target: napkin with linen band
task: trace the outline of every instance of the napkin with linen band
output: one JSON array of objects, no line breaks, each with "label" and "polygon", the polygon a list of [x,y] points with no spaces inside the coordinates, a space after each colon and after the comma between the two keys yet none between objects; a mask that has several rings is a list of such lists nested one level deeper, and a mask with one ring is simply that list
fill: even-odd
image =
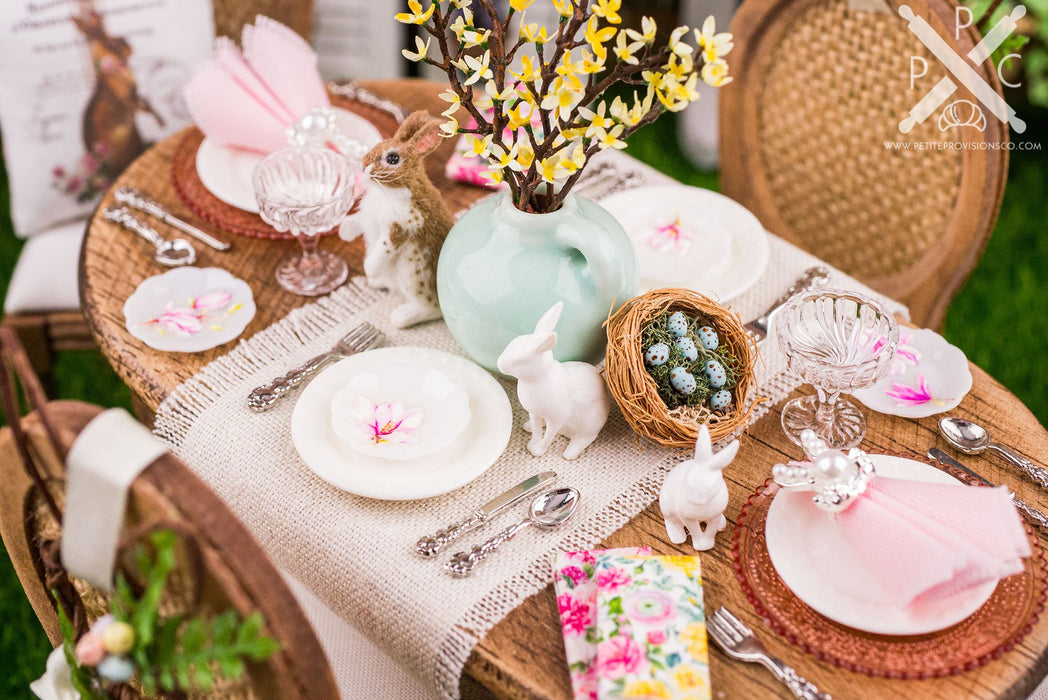
[{"label": "napkin with linen band", "polygon": [[861,497],[836,517],[846,538],[851,541],[894,604],[915,609],[944,599],[988,582],[1020,573],[1025,569],[1021,558],[1030,556],[1031,549],[1019,515],[1005,486],[993,488],[922,482],[879,477],[872,480]]},{"label": "napkin with linen band", "polygon": [[314,108],[330,106],[324,83],[318,71],[316,54],[306,41],[285,25],[263,16],[257,16],[254,25],[244,25],[240,49],[226,37],[216,39],[212,58],[198,68],[184,90],[187,107],[195,122],[206,137],[224,145],[265,153],[275,151],[287,145],[287,129]]}]

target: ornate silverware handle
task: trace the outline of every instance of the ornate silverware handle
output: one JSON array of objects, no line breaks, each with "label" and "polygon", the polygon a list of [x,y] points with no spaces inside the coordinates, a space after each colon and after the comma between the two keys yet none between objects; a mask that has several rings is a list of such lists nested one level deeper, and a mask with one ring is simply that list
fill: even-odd
[{"label": "ornate silverware handle", "polygon": [[383,98],[360,86],[355,81],[348,81],[343,83],[329,82],[328,89],[334,93],[364,103],[388,113],[396,119],[398,123],[403,122],[405,115],[403,109],[395,103]]},{"label": "ornate silverware handle", "polygon": [[224,251],[230,249],[230,244],[220,240],[182,220],[168,212],[164,206],[133,188],[125,186],[121,186],[114,191],[114,199],[118,202],[126,205],[150,215],[194,237],[215,249]]},{"label": "ornate silverware handle", "polygon": [[255,411],[262,411],[266,410],[276,403],[281,397],[297,386],[305,379],[318,371],[332,360],[341,358],[342,354],[329,352],[310,359],[302,365],[275,379],[268,384],[255,388],[248,397],[248,406]]},{"label": "ornate silverware handle", "polygon": [[1018,510],[1026,516],[1029,521],[1040,529],[1048,531],[1048,517],[1041,511],[1031,506],[1021,499],[1017,497],[1013,496],[1012,501]]},{"label": "ornate silverware handle", "polygon": [[761,661],[770,670],[783,682],[796,698],[803,700],[832,700],[830,695],[821,691],[813,684],[801,676],[791,667],[784,662],[771,655],[765,655]]},{"label": "ornate silverware handle", "polygon": [[116,189],[114,193],[114,199],[118,202],[139,210],[151,215],[162,220],[167,216],[167,212],[160,204],[146,196],[137,190],[126,186],[123,186]]},{"label": "ornate silverware handle", "polygon": [[118,224],[144,238],[155,246],[159,247],[166,241],[153,229],[136,217],[125,207],[108,206],[103,211],[103,217],[107,220]]},{"label": "ornate silverware handle", "polygon": [[808,291],[829,281],[830,272],[827,268],[820,266],[810,268],[800,277],[777,299],[773,302],[761,316],[747,324],[748,327],[757,327],[766,337],[771,316],[791,298],[797,294]]},{"label": "ornate silverware handle", "polygon": [[1048,471],[1043,468],[1036,465],[1028,459],[1006,446],[996,443],[992,443],[988,446],[997,451],[1026,474],[1032,480],[1043,488],[1048,489]]},{"label": "ornate silverware handle", "polygon": [[459,578],[468,577],[481,562],[498,549],[501,545],[515,537],[518,533],[531,525],[532,521],[528,519],[519,522],[498,533],[479,545],[473,546],[470,551],[457,552],[443,567],[454,577]]},{"label": "ornate silverware handle", "polygon": [[457,539],[462,535],[475,529],[487,520],[481,512],[473,512],[461,521],[455,524],[442,529],[434,534],[420,538],[416,544],[416,551],[420,556],[428,558],[434,557],[446,546]]}]

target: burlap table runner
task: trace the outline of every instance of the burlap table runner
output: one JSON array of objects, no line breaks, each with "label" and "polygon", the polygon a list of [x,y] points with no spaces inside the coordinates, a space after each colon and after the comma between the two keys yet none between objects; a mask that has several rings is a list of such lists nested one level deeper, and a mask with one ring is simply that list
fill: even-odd
[{"label": "burlap table runner", "polygon": [[[509,611],[551,581],[549,558],[554,551],[590,548],[621,527],[656,498],[666,471],[687,455],[648,445],[642,450],[616,408],[597,441],[576,461],[562,460],[563,439],[539,459],[530,455],[525,446],[529,436],[519,427],[525,418],[511,383],[502,382],[514,408],[514,430],[506,451],[484,475],[453,493],[420,501],[396,502],[371,500],[340,491],[314,475],[302,462],[292,446],[289,425],[294,399],[285,400],[264,414],[251,413],[244,401],[250,390],[323,351],[355,325],[368,320],[386,333],[389,345],[417,345],[463,354],[441,321],[399,331],[387,323],[392,301],[388,294],[371,290],[357,280],[323,299],[303,307],[249,339],[178,387],[158,409],[154,432],[219,493],[280,565],[443,697],[457,697],[461,671],[474,644]],[[555,531],[529,530],[484,562],[470,580],[451,579],[437,562],[414,557],[414,541],[465,514],[523,478],[547,468],[557,471],[560,483],[577,487],[583,494],[578,513]],[[769,265],[757,284],[731,303],[744,320],[756,317],[804,271],[820,261],[771,235]],[[764,342],[758,372],[759,391],[776,403],[800,382],[784,372],[784,360],[773,344]],[[670,179],[622,154],[612,155],[617,168],[638,172],[632,184],[651,184]],[[522,505],[485,530],[471,534],[450,548],[452,552],[482,540],[524,513]],[[831,285],[872,293],[859,283],[834,270]]]}]

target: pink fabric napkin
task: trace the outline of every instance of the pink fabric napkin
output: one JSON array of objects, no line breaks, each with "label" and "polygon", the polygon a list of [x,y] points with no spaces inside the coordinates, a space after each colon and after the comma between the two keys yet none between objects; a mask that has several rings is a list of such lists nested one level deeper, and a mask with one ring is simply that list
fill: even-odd
[{"label": "pink fabric napkin", "polygon": [[264,16],[257,16],[254,25],[245,25],[241,38],[242,50],[226,37],[216,40],[212,59],[197,68],[184,91],[187,106],[196,124],[208,138],[222,144],[265,153],[277,150],[287,145],[286,129],[315,107],[330,105],[324,84],[317,69],[317,56],[307,42],[286,26]]},{"label": "pink fabric napkin", "polygon": [[990,488],[949,484],[938,484],[876,477],[857,501],[836,516],[846,537],[851,541],[894,602],[901,607],[929,604],[990,581],[1020,573],[1024,567],[1021,559],[1030,555],[1031,551],[1020,517],[1005,487]]}]

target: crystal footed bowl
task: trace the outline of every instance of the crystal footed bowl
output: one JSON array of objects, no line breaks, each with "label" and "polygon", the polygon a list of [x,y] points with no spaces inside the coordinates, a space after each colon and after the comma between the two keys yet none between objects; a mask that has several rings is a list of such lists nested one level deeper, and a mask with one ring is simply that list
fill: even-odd
[{"label": "crystal footed bowl", "polygon": [[327,148],[304,147],[282,149],[267,156],[254,168],[252,182],[261,218],[278,232],[290,232],[296,236],[302,248],[301,254],[294,254],[279,263],[275,272],[279,284],[290,292],[305,296],[316,296],[333,291],[348,279],[348,265],[343,259],[326,251],[318,250],[318,236],[339,224],[351,209],[355,198],[355,166],[341,154]]},{"label": "crystal footed bowl", "polygon": [[343,156],[329,149],[315,148],[288,148],[272,153],[260,162],[253,172],[253,184],[261,218],[280,232],[290,231],[296,234],[313,235],[329,230],[341,221],[349,210],[354,200],[354,168],[352,163]]},{"label": "crystal footed bowl", "polygon": [[858,445],[865,432],[865,418],[853,402],[838,398],[841,392],[849,392],[872,385],[889,373],[898,342],[899,328],[891,314],[876,301],[862,294],[840,290],[818,290],[794,296],[776,316],[775,327],[779,345],[786,357],[789,369],[816,389],[816,395],[792,400],[783,408],[782,425],[787,435],[799,445],[802,430],[811,429],[831,447],[846,448]]}]

